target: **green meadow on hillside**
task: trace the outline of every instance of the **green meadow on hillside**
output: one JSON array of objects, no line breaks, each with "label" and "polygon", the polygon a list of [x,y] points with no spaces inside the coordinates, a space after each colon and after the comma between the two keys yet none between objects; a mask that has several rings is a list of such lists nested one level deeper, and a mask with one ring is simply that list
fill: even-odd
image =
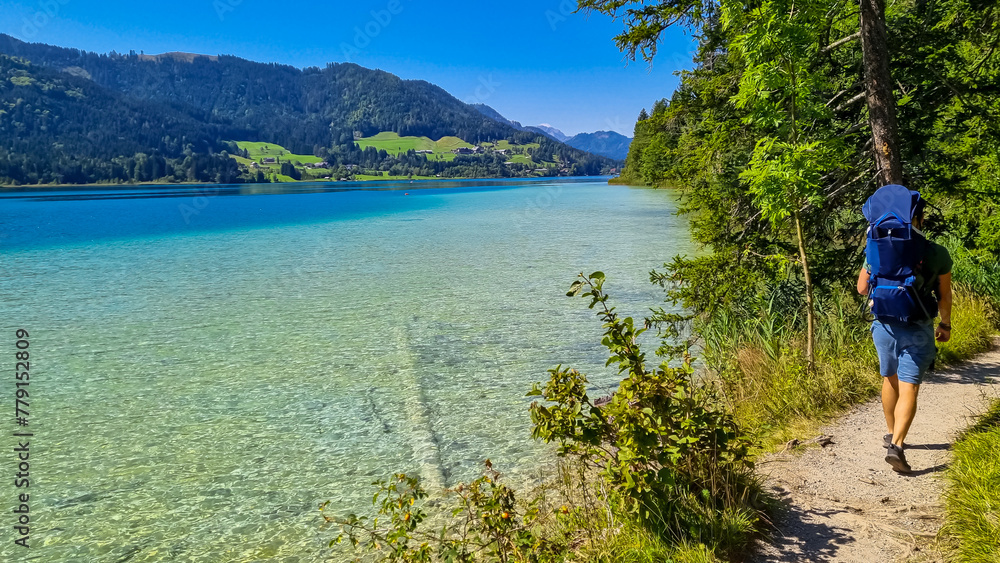
[{"label": "green meadow on hillside", "polygon": [[[292,153],[280,145],[268,142],[236,141],[238,149],[247,151],[247,156],[231,155],[240,165],[250,171],[259,170],[271,181],[278,182],[292,182],[297,180],[287,175],[281,173],[281,163],[285,162],[290,163],[294,166],[303,180],[313,181],[326,179],[331,176],[332,170],[328,168],[307,168],[306,165],[322,162],[320,158],[314,155],[296,154]],[[263,159],[274,159],[274,162],[265,163]]]},{"label": "green meadow on hillside", "polygon": [[[429,160],[442,161],[452,161],[455,157],[453,150],[460,147],[471,148],[475,146],[455,136],[446,136],[436,141],[427,137],[401,136],[394,132],[381,132],[371,137],[361,138],[356,141],[357,145],[363,149],[370,146],[380,150],[384,150],[391,155],[398,155],[411,150],[419,151],[429,150],[434,152],[427,155]],[[485,142],[480,144],[485,150],[503,150],[508,151],[509,161],[526,164],[533,164],[532,159],[527,155],[527,151],[538,147],[539,143],[532,143],[520,145],[514,144],[507,140],[502,140],[495,142]]]},{"label": "green meadow on hillside", "polygon": [[508,160],[510,162],[532,166],[544,166],[552,161],[540,162],[532,159],[528,154],[529,150],[533,151],[539,147],[539,143],[530,143],[521,145],[513,144],[506,140],[502,140],[495,143],[484,143],[483,147],[490,147],[496,150],[507,150],[509,155]]},{"label": "green meadow on hillside", "polygon": [[282,160],[297,161],[302,164],[307,164],[321,162],[320,158],[313,155],[294,154],[278,144],[265,142],[237,141],[238,148],[248,151],[251,159],[259,162],[263,157],[274,158],[281,157]]},{"label": "green meadow on hillside", "polygon": [[[291,164],[302,181],[314,181],[348,179],[356,180],[417,179],[434,178],[433,167],[429,168],[431,174],[401,175],[395,170],[380,169],[364,165],[354,167],[334,166],[318,168],[312,166],[323,161],[320,156],[293,153],[281,145],[271,142],[235,141],[239,152],[231,156],[245,172],[251,174],[259,173],[258,181],[289,182],[299,180],[291,176],[287,165]],[[371,147],[384,151],[393,157],[405,156],[408,151],[433,151],[425,154],[429,162],[453,162],[457,156],[453,151],[458,148],[471,148],[475,146],[458,137],[446,136],[436,141],[427,137],[401,136],[394,132],[382,132],[371,137],[357,139],[356,144],[361,150]],[[558,168],[557,164],[551,161],[541,162],[533,159],[531,154],[539,147],[539,143],[517,144],[507,140],[481,143],[485,156],[501,151],[505,161],[529,167],[527,172],[534,168]],[[284,174],[282,168],[285,164]]]},{"label": "green meadow on hillside", "polygon": [[406,136],[401,138],[396,132],[381,132],[371,137],[361,138],[356,141],[361,150],[370,146],[395,156],[411,150],[419,151],[426,150],[434,151],[427,155],[428,160],[450,161],[455,159],[455,154],[451,151],[460,147],[470,148],[474,146],[457,137],[451,136],[446,136],[437,141],[425,137]]}]

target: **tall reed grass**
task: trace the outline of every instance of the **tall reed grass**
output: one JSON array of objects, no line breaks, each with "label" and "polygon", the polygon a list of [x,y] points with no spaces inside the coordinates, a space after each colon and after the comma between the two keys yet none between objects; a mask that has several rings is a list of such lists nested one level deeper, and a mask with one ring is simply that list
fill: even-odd
[{"label": "tall reed grass", "polygon": [[744,545],[758,534],[756,521],[737,510],[712,515],[711,519],[725,526],[712,535],[714,540],[711,545],[689,540],[679,540],[666,536],[627,510],[620,494],[614,490],[601,485],[602,481],[595,473],[575,460],[563,459],[559,461],[557,477],[546,482],[533,493],[542,499],[540,506],[549,507],[559,514],[561,505],[566,511],[557,518],[545,520],[543,535],[549,538],[560,538],[572,547],[573,561],[588,561],[598,563],[723,563],[722,553],[727,552],[719,544]]},{"label": "tall reed grass", "polygon": [[995,305],[1000,306],[1000,261],[997,257],[972,252],[967,249],[957,239],[950,239],[945,241],[953,260],[953,281],[970,289],[979,295],[988,299]]},{"label": "tall reed grass", "polygon": [[[797,317],[773,301],[766,301],[754,311],[746,311],[741,315],[724,312],[698,327],[704,343],[703,358],[741,424],[766,443],[784,441],[787,428],[811,421],[820,421],[876,395],[881,387],[877,355],[870,337],[870,324],[863,313],[861,298],[844,290],[827,296],[818,302],[817,363],[810,373],[803,356],[804,335]],[[965,283],[955,284],[952,340],[947,343],[939,343],[938,368],[968,358],[989,348],[998,318],[992,301],[970,290],[966,276]]]}]

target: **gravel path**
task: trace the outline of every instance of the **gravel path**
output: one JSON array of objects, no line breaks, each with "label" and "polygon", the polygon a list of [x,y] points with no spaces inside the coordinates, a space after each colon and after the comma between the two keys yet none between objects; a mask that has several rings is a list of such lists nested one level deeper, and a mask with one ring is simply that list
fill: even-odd
[{"label": "gravel path", "polygon": [[929,374],[921,387],[917,415],[906,439],[906,457],[915,472],[907,477],[893,472],[884,459],[885,451],[880,445],[885,428],[880,399],[859,406],[834,423],[819,429],[833,441],[822,448],[815,439],[760,460],[758,468],[769,478],[769,485],[788,508],[777,523],[771,544],[762,543],[751,561],[891,562],[896,561],[943,561],[934,550],[933,541],[942,523],[943,470],[950,461],[950,444],[969,424],[973,416],[982,413],[989,397],[1000,397],[1000,339],[991,350],[960,366]]}]

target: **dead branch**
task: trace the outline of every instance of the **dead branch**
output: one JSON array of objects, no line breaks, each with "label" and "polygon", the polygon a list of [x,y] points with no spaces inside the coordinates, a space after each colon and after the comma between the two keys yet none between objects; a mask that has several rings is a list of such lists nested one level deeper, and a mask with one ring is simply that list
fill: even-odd
[{"label": "dead branch", "polygon": [[848,100],[842,103],[833,110],[835,111],[841,111],[865,98],[865,92],[861,92]]},{"label": "dead branch", "polygon": [[860,31],[848,36],[847,36],[832,43],[823,48],[818,52],[821,54],[825,54],[840,46],[857,39],[861,37],[861,33]]}]

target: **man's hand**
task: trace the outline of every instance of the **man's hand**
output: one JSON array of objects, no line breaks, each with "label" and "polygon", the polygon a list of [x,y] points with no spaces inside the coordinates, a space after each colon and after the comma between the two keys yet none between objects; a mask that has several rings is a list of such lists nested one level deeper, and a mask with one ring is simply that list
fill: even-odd
[{"label": "man's hand", "polygon": [[943,328],[939,326],[935,330],[935,339],[939,342],[945,342],[949,341],[951,334],[951,330]]}]

